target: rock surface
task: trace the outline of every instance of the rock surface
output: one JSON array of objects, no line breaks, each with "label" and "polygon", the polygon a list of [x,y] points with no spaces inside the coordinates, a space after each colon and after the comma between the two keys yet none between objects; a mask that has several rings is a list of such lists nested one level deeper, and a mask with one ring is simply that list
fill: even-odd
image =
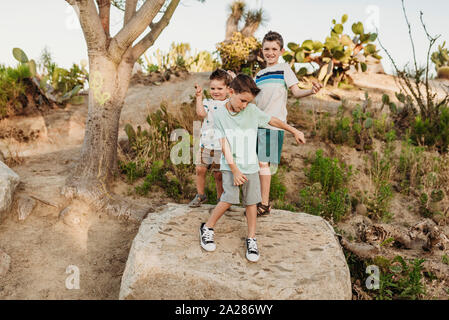
[{"label": "rock surface", "polygon": [[17,207],[18,213],[18,219],[22,221],[26,219],[31,213],[35,207],[37,203],[36,200],[28,196],[24,195],[20,195],[18,198],[17,203],[18,203]]},{"label": "rock surface", "polygon": [[142,223],[132,245],[121,283],[120,299],[307,299],[351,299],[352,295],[349,270],[343,253],[332,227],[322,218],[302,213],[295,213],[279,210],[273,210],[271,215],[259,218],[257,236],[261,259],[256,263],[249,263],[245,257],[246,220],[243,215],[243,208],[237,212],[228,212],[220,219],[215,228],[217,251],[210,253],[203,251],[199,244],[199,225],[208,218],[213,206],[204,206],[193,210],[185,205],[169,204],[160,211],[149,215]]},{"label": "rock surface", "polygon": [[0,276],[4,276],[8,272],[10,265],[11,258],[4,252],[0,249]]},{"label": "rock surface", "polygon": [[20,179],[18,175],[2,162],[0,160],[0,221],[3,214],[10,210],[12,203],[14,192],[20,181]]}]

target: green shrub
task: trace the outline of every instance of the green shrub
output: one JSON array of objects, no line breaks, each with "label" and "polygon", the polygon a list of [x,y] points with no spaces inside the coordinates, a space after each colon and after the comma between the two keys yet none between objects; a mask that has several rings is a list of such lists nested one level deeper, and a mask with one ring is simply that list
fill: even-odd
[{"label": "green shrub", "polygon": [[135,180],[145,175],[145,171],[141,165],[136,164],[136,162],[132,161],[126,163],[120,161],[119,164],[120,172],[126,175],[128,180],[128,182],[132,184]]},{"label": "green shrub", "polygon": [[205,192],[205,193],[207,197],[207,203],[209,204],[213,204],[213,205],[217,204],[217,193],[215,180],[214,176],[212,172],[208,171],[206,175]]},{"label": "green shrub", "polygon": [[281,201],[285,200],[285,197],[287,189],[285,185],[283,183],[281,178],[284,176],[282,174],[280,169],[276,174],[271,176],[270,190],[270,194],[269,196],[271,200],[281,200]]},{"label": "green shrub", "polygon": [[[380,267],[381,271],[380,276],[379,290],[375,297],[378,300],[392,300],[401,299],[414,300],[422,298],[426,291],[423,276],[423,265],[424,259],[415,259],[412,261],[405,261],[401,256],[397,256],[391,261],[383,259],[383,263]],[[376,260],[374,262],[376,265]]]},{"label": "green shrub", "polygon": [[306,175],[311,183],[320,183],[322,189],[325,193],[329,193],[337,190],[343,187],[348,181],[352,173],[352,167],[348,167],[342,162],[335,158],[333,159],[323,156],[323,150],[318,150],[313,160],[310,168]]},{"label": "green shrub", "polygon": [[328,139],[335,144],[343,144],[357,149],[358,150],[371,150],[373,141],[372,137],[374,136],[373,129],[374,124],[373,115],[370,111],[367,111],[368,104],[371,103],[367,95],[367,99],[364,106],[357,105],[352,111],[349,116],[345,115],[346,108],[342,105],[338,108],[337,116],[333,119],[326,118],[320,125],[326,127],[323,139],[324,138]]},{"label": "green shrub", "polygon": [[310,169],[305,172],[308,179],[309,185],[299,191],[300,204],[300,208],[308,213],[325,217],[334,221],[338,221],[346,214],[350,211],[351,203],[348,189],[346,186],[352,173],[352,168],[347,166],[342,162],[337,159],[331,159],[323,156],[323,150],[317,150],[315,157],[312,161]]},{"label": "green shrub", "polygon": [[26,94],[29,83],[25,80],[30,78],[31,74],[28,65],[24,64],[20,64],[15,68],[3,66],[5,65],[0,65],[0,119],[8,115],[20,114],[25,106],[26,108],[27,99]]}]

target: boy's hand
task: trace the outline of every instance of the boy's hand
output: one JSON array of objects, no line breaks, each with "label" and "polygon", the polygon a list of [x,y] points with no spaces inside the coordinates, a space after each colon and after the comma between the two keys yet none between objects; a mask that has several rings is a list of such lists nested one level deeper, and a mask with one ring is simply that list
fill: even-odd
[{"label": "boy's hand", "polygon": [[202,87],[200,86],[196,83],[195,86],[196,91],[195,93],[196,97],[202,97],[203,91]]},{"label": "boy's hand", "polygon": [[312,82],[312,88],[311,90],[312,94],[315,94],[319,92],[322,87],[323,89],[323,85],[320,83],[316,82]]},{"label": "boy's hand", "polygon": [[300,130],[295,129],[294,135],[296,142],[300,144],[304,144],[306,142],[303,132],[299,131]]},{"label": "boy's hand", "polygon": [[246,176],[237,169],[238,170],[233,171],[234,181],[234,185],[238,186],[243,184],[247,182],[248,180]]},{"label": "boy's hand", "polygon": [[227,72],[231,77],[233,80],[236,76],[236,75],[233,71],[229,70],[227,70]]}]

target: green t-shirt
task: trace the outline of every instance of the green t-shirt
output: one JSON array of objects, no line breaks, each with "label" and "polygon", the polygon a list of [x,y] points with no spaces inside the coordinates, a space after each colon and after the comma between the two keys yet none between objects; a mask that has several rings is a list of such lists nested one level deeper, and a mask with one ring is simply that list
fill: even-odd
[{"label": "green t-shirt", "polygon": [[[262,111],[255,104],[249,104],[246,108],[240,112],[234,114],[227,110],[226,106],[221,106],[215,111],[214,118],[215,122],[214,127],[216,138],[219,139],[226,137],[231,149],[235,163],[241,172],[245,174],[251,174],[259,171],[259,166],[256,149],[257,137],[257,131],[258,127],[266,126],[270,120],[271,116]],[[231,170],[225,159],[224,154],[222,154],[220,165],[220,170],[224,170],[231,171]]]}]

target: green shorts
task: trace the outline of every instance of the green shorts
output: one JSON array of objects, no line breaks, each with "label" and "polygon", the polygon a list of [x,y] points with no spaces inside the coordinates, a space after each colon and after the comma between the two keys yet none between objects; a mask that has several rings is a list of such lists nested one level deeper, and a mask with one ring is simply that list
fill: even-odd
[{"label": "green shorts", "polygon": [[284,130],[274,130],[263,128],[258,128],[257,149],[258,160],[261,162],[268,162],[274,164],[279,164],[280,162],[281,155],[284,137]]}]

